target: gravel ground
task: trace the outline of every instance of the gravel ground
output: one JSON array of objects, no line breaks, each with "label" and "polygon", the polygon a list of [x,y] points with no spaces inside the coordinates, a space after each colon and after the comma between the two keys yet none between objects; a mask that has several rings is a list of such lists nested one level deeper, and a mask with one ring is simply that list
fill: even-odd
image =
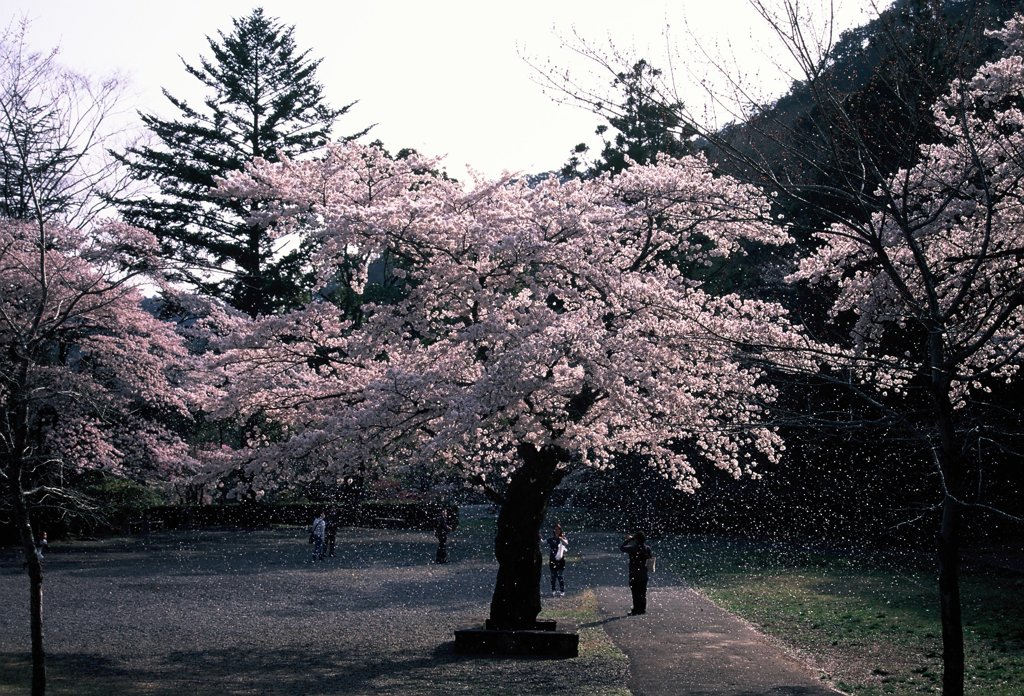
[{"label": "gravel ground", "polygon": [[[456,655],[453,651],[453,630],[478,625],[486,618],[496,567],[487,533],[459,529],[450,543],[452,563],[432,565],[436,542],[428,531],[340,529],[336,558],[310,564],[306,530],[159,532],[144,538],[54,544],[46,560],[44,622],[51,694],[516,694],[625,694],[626,662],[603,635],[585,637],[582,657],[570,660],[487,658]],[[26,693],[29,682],[28,581],[13,550],[0,551],[0,694]]]}]

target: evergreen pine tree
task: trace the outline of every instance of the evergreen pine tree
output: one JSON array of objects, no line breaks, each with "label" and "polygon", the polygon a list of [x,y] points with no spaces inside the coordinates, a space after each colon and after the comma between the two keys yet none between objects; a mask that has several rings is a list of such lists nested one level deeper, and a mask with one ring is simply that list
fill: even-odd
[{"label": "evergreen pine tree", "polygon": [[688,139],[693,133],[684,127],[679,116],[680,104],[666,102],[656,87],[662,72],[641,58],[629,69],[616,74],[611,86],[619,93],[615,98],[594,104],[595,111],[605,118],[608,123],[599,125],[594,132],[604,140],[599,159],[587,163],[583,159],[590,149],[584,142],[576,146],[569,161],[562,169],[562,175],[589,178],[607,172],[617,173],[626,168],[628,160],[640,164],[654,164],[659,156],[681,157],[692,152]]},{"label": "evergreen pine tree", "polygon": [[[218,33],[218,38],[207,37],[211,55],[195,65],[183,61],[186,70],[208,90],[200,109],[164,90],[164,94],[177,111],[177,117],[165,119],[152,114],[140,114],[146,128],[153,134],[152,142],[116,155],[127,167],[133,179],[156,189],[134,197],[115,197],[112,201],[129,223],[152,231],[160,241],[164,256],[176,264],[176,278],[253,316],[277,312],[298,305],[309,291],[305,259],[308,250],[301,245],[282,251],[262,228],[245,223],[254,210],[249,203],[226,200],[213,195],[216,178],[238,170],[255,157],[276,161],[279,152],[292,156],[316,150],[329,142],[335,121],[355,104],[335,110],[324,103],[323,88],[314,75],[321,61],[310,59],[308,51],[298,52],[293,36],[294,26],[286,27],[257,8],[249,16],[234,20],[231,34]],[[367,129],[343,140],[360,137]]]}]

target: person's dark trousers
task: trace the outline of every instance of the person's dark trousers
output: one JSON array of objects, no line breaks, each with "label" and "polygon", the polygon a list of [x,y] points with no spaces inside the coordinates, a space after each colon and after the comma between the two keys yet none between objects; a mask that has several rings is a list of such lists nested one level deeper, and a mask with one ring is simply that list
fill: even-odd
[{"label": "person's dark trousers", "polygon": [[647,592],[648,578],[646,575],[630,578],[630,588],[632,596],[632,613],[637,614],[641,614],[646,612],[647,599],[646,596]]},{"label": "person's dark trousers", "polygon": [[560,561],[549,562],[549,566],[551,579],[551,591],[555,592],[557,583],[557,588],[560,592],[564,592],[564,574],[565,562],[564,559]]}]

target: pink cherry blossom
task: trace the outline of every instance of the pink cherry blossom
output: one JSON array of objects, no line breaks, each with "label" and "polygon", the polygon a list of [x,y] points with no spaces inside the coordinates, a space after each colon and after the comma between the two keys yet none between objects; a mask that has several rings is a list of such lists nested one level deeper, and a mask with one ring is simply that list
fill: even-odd
[{"label": "pink cherry blossom", "polygon": [[4,476],[27,487],[58,485],[49,479],[47,472],[98,469],[126,476],[166,478],[188,470],[192,463],[188,449],[168,424],[189,420],[193,399],[189,385],[195,366],[173,328],[141,308],[142,296],[134,285],[135,273],[122,270],[129,257],[134,265],[155,252],[155,241],[146,233],[114,222],[89,233],[47,225],[43,227],[4,219],[0,224],[0,345],[8,358],[0,369],[0,408],[5,416],[0,427],[0,451]]},{"label": "pink cherry blossom", "polygon": [[779,308],[734,297],[713,297],[680,273],[670,260],[683,258],[699,262],[740,252],[743,240],[779,245],[789,240],[784,230],[768,222],[768,202],[755,188],[711,174],[702,158],[668,161],[588,182],[485,181],[470,190],[430,174],[431,160],[390,160],[374,147],[333,147],[322,160],[256,164],[221,184],[222,194],[262,200],[262,220],[281,234],[305,233],[321,242],[316,264],[325,282],[346,267],[353,291],[364,292],[373,262],[390,258],[406,262],[390,277],[405,293],[395,304],[365,304],[359,318],[344,317],[331,303],[318,302],[297,313],[261,319],[231,343],[220,365],[232,384],[227,410],[264,413],[289,427],[290,438],[245,454],[246,465],[273,478],[284,461],[326,451],[339,468],[378,461],[426,462],[462,471],[469,480],[509,477],[518,465],[517,448],[523,443],[573,454],[562,465],[612,466],[617,454],[637,453],[682,490],[697,487],[691,457],[705,458],[736,475],[754,472],[758,459],[774,461],[783,446],[762,409],[775,395],[758,370],[742,361],[734,340],[773,331],[784,345],[797,340]]}]

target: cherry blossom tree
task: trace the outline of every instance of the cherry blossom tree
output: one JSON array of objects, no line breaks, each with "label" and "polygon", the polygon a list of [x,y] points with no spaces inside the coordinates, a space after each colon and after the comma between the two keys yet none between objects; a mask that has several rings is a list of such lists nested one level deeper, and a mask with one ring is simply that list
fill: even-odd
[{"label": "cherry blossom tree", "polygon": [[144,480],[168,476],[189,464],[189,450],[169,424],[189,418],[186,385],[189,355],[171,326],[159,321],[141,307],[141,297],[131,281],[143,268],[125,272],[118,267],[145,249],[156,250],[155,240],[147,233],[115,223],[87,234],[72,229],[0,219],[0,347],[6,359],[0,364],[0,476],[5,507],[9,507],[19,534],[31,588],[33,693],[45,692],[42,616],[43,564],[35,549],[38,530],[33,528],[32,513],[39,507],[75,508],[81,501],[67,483],[77,471],[98,470]]},{"label": "cherry blossom tree", "polygon": [[[779,307],[734,296],[712,296],[677,270],[677,260],[710,263],[716,258],[740,252],[746,239],[773,245],[787,240],[784,229],[767,221],[768,202],[755,188],[712,176],[703,158],[668,160],[583,182],[478,181],[469,189],[431,174],[437,162],[415,155],[395,161],[376,148],[351,145],[331,149],[322,160],[258,163],[221,184],[221,195],[261,201],[259,222],[281,233],[315,236],[322,285],[348,285],[361,300],[353,311],[322,300],[291,314],[262,318],[225,348],[221,366],[230,390],[229,412],[263,413],[277,426],[274,433],[254,433],[249,450],[239,454],[256,479],[272,486],[282,463],[317,457],[333,463],[341,477],[361,466],[423,464],[460,473],[469,483],[503,495],[494,550],[499,566],[489,625],[507,628],[533,627],[540,608],[538,535],[551,493],[571,468],[614,466],[618,455],[633,454],[684,491],[698,487],[693,460],[708,460],[737,476],[756,476],[758,461],[777,461],[784,446],[767,418],[774,392],[763,376],[752,342],[758,336],[777,346],[800,342]],[[374,292],[371,271],[384,266],[394,293]]]},{"label": "cherry blossom tree", "polygon": [[[955,8],[937,3],[903,3],[906,13],[882,12],[869,31],[850,32],[833,45],[832,25],[807,14],[808,5],[788,0],[775,3],[749,2],[780,41],[773,54],[787,57],[796,89],[789,95],[808,104],[800,119],[792,116],[793,99],[769,103],[756,96],[757,82],[719,62],[722,91],[709,90],[706,112],[680,111],[678,124],[699,134],[717,160],[745,181],[764,184],[805,228],[793,224],[796,237],[814,223],[818,243],[789,280],[811,286],[815,300],[832,309],[827,328],[838,345],[818,354],[825,369],[814,376],[848,388],[881,417],[892,435],[882,443],[897,452],[910,435],[932,459],[939,524],[938,545],[945,694],[964,693],[964,652],[959,583],[961,532],[965,514],[1010,515],[982,494],[1008,481],[987,484],[991,458],[1015,458],[1013,446],[1021,437],[1020,419],[992,394],[1013,389],[1021,360],[1022,241],[1020,224],[1022,49],[1020,17],[992,35],[1005,42],[1002,56],[976,70],[985,40],[973,34],[985,14],[970,3]],[[850,82],[835,48],[849,56],[884,56],[865,86]],[[596,103],[590,95],[552,78],[554,88],[586,104]],[[665,104],[680,103],[669,80],[652,86]],[[803,423],[821,424],[835,419],[823,403]],[[583,50],[602,69],[610,66],[597,51]],[[952,22],[944,11],[972,16],[975,21]],[[997,3],[987,6],[991,13],[1009,11]],[[735,120],[725,129],[714,114]],[[865,421],[835,423],[849,429]]]},{"label": "cherry blossom tree", "polygon": [[994,384],[1013,383],[1019,372],[1024,348],[1024,119],[1021,109],[1024,78],[1024,17],[1018,15],[994,35],[1006,42],[1002,56],[982,66],[972,78],[955,81],[932,110],[940,140],[921,148],[919,163],[894,174],[875,195],[884,204],[862,223],[849,219],[822,232],[819,251],[805,259],[791,279],[837,288],[832,314],[854,313],[852,364],[862,380],[896,396],[905,413],[922,413],[915,432],[932,455],[942,488],[942,508],[938,555],[944,660],[943,693],[963,694],[964,652],[959,582],[961,525],[964,511],[972,506],[971,488],[984,465],[977,442],[995,436],[977,416]]},{"label": "cherry blossom tree", "polygon": [[41,509],[80,513],[90,503],[73,485],[77,475],[87,471],[101,471],[142,480],[168,476],[190,464],[189,453],[175,426],[189,422],[189,400],[203,393],[186,385],[191,368],[185,345],[170,326],[143,309],[138,283],[158,280],[157,241],[148,233],[114,222],[96,224],[97,189],[113,182],[112,173],[96,150],[104,145],[116,83],[93,84],[62,69],[52,57],[29,53],[20,33],[15,42],[0,36],[0,273],[0,437],[0,504],[17,529],[29,579],[32,657],[32,694],[45,694],[46,679],[42,608],[43,563],[35,548],[40,530],[33,520]]}]

